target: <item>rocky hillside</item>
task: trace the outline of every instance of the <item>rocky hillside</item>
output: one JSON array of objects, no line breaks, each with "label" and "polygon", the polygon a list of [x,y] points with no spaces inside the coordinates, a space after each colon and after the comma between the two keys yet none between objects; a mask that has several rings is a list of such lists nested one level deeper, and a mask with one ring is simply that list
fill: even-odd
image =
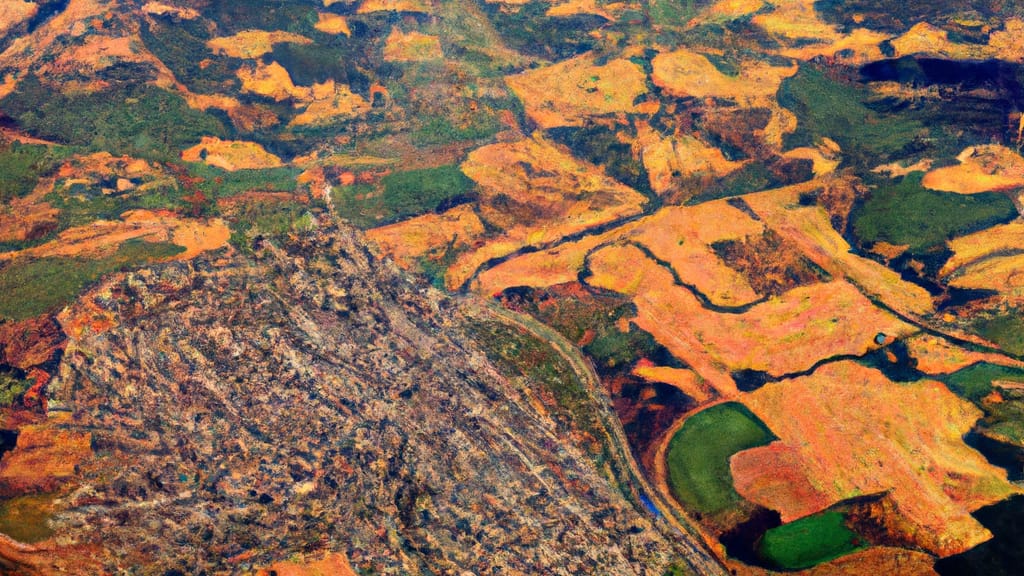
[{"label": "rocky hillside", "polygon": [[[662,574],[667,566],[682,559],[681,551],[600,476],[589,459],[559,438],[554,422],[538,412],[460,331],[466,319],[458,303],[409,280],[388,261],[378,259],[351,230],[314,233],[280,247],[258,240],[252,259],[237,254],[158,266],[119,276],[91,293],[64,320],[117,316],[116,324],[97,322],[69,342],[59,374],[50,387],[50,424],[68,433],[91,435],[91,453],[82,460],[70,484],[75,490],[57,499],[52,524],[63,556],[92,555],[105,570],[150,574],[240,572],[292,557],[319,557],[329,551],[343,553],[352,567],[371,573],[412,574]],[[696,562],[711,562],[697,552]]]}]

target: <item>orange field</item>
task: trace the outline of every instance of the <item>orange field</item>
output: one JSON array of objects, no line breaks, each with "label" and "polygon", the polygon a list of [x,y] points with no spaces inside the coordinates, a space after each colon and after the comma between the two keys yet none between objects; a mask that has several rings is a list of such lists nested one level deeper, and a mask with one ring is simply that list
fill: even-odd
[{"label": "orange field", "polygon": [[367,237],[375,242],[401,266],[408,268],[413,266],[418,258],[425,256],[440,248],[450,246],[455,250],[469,245],[476,238],[484,234],[483,225],[470,205],[462,205],[440,214],[427,214],[397,223],[372,229],[366,232]]},{"label": "orange field", "polygon": [[624,59],[614,59],[601,66],[594,64],[594,55],[583,55],[559,63],[506,77],[505,82],[522,102],[528,115],[543,129],[561,126],[579,126],[586,117],[637,111],[636,98],[647,92],[645,74],[636,64]]},{"label": "orange field", "polygon": [[[918,528],[910,537],[925,549],[943,556],[961,552],[991,537],[989,533],[969,512],[1021,491],[1006,480],[1006,471],[989,464],[982,455],[963,443],[963,436],[982,414],[972,404],[956,396],[939,382],[893,383],[877,371],[847,360],[822,366],[812,375],[767,385],[741,399],[781,439],[775,444],[743,451],[733,457],[732,464],[737,489],[746,499],[780,511],[785,522],[820,510],[824,506],[854,496],[890,491],[902,515]],[[801,487],[762,480],[763,470],[778,467],[806,480]]]},{"label": "orange field", "polygon": [[704,308],[688,289],[674,284],[670,273],[633,246],[611,246],[595,252],[590,259],[592,276],[586,281],[590,284],[630,295],[637,307],[637,324],[714,385],[732,370],[753,369],[780,375],[805,370],[821,359],[840,354],[861,354],[874,347],[873,338],[879,332],[895,336],[911,334],[914,328],[874,306],[848,282],[837,281],[796,288],[751,308],[742,314],[720,314]]}]

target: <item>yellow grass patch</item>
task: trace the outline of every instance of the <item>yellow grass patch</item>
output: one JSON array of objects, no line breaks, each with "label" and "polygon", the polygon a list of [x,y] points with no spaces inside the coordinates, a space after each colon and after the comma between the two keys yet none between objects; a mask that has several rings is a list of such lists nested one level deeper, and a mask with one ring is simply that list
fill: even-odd
[{"label": "yellow grass patch", "polygon": [[700,405],[710,399],[710,394],[703,388],[701,378],[693,371],[688,369],[649,365],[634,367],[632,373],[650,382],[664,383],[674,387],[691,398]]},{"label": "yellow grass patch", "polygon": [[841,161],[841,157],[839,154],[838,145],[834,148],[827,145],[822,145],[815,147],[802,147],[793,149],[785,152],[782,156],[786,158],[795,159],[806,159],[812,161],[812,169],[815,176],[818,177],[824,176],[835,171]]},{"label": "yellow grass patch", "polygon": [[477,250],[463,254],[449,270],[446,281],[450,287],[461,287],[483,263],[493,258],[507,255],[525,246],[542,246],[579,232],[640,213],[646,200],[644,196],[609,177],[598,167],[575,158],[567,151],[537,136],[515,142],[494,144],[474,150],[461,165],[462,172],[477,183],[481,192],[480,213],[486,221],[504,230],[503,234]]},{"label": "yellow grass patch", "polygon": [[383,11],[405,12],[428,13],[432,12],[427,5],[419,0],[365,0],[356,12],[362,14]]},{"label": "yellow grass patch", "polygon": [[480,274],[474,289],[484,294],[494,294],[513,286],[546,287],[574,280],[582,269],[587,254],[599,245],[618,240],[631,240],[642,244],[658,258],[667,262],[679,276],[705,294],[712,303],[725,306],[744,305],[760,298],[743,276],[720,260],[710,247],[712,243],[725,240],[737,240],[762,233],[765,227],[723,201],[716,201],[693,206],[678,206],[666,207],[651,215],[605,233],[562,244],[550,249],[518,256]]},{"label": "yellow grass patch", "polygon": [[744,162],[731,161],[726,158],[720,149],[710,146],[691,136],[685,134],[674,137],[664,137],[645,122],[637,122],[638,134],[634,144],[635,149],[639,150],[641,158],[648,173],[652,190],[659,195],[671,191],[678,179],[704,175],[711,177],[722,177],[744,166]]},{"label": "yellow grass patch", "polygon": [[778,54],[806,61],[820,55],[831,57],[842,51],[853,51],[853,61],[864,62],[884,57],[877,45],[890,37],[886,34],[862,28],[853,29],[848,34],[841,33],[833,26],[823,21],[815,9],[813,0],[795,0],[776,4],[771,11],[759,13],[752,18],[752,22],[762,28],[771,35],[782,39],[794,45],[782,48]]},{"label": "yellow grass patch", "polygon": [[904,340],[908,347],[909,354],[917,361],[917,369],[927,374],[934,375],[948,374],[978,362],[987,362],[999,365],[1015,367],[1024,367],[1024,362],[1019,361],[997,353],[974,352],[955,345],[943,338],[923,333]]},{"label": "yellow grass patch", "polygon": [[284,31],[244,30],[232,36],[213,38],[206,43],[207,47],[215,53],[237,58],[250,59],[259,57],[272,51],[274,44],[283,43],[312,44],[312,40],[301,35]]},{"label": "yellow grass patch", "polygon": [[0,6],[0,39],[12,28],[33,17],[38,13],[38,4],[22,0],[5,0]]},{"label": "yellow grass patch", "polygon": [[[953,254],[941,270],[940,274],[946,276],[973,263],[977,262],[987,257],[1006,251],[1020,250],[1024,245],[1024,220],[1019,219],[1009,223],[995,226],[964,236],[949,241],[949,246],[953,250]],[[991,282],[993,288],[999,287]]]},{"label": "yellow grass patch", "polygon": [[814,8],[814,0],[792,0],[775,4],[774,9],[769,12],[758,14],[753,17],[752,22],[762,28],[770,34],[791,40],[802,39],[831,39],[837,36],[835,28],[821,20]]},{"label": "yellow grass patch", "polygon": [[971,264],[958,270],[948,278],[948,284],[953,287],[969,289],[995,289],[1005,295],[1014,296],[1024,296],[1024,254],[992,256],[982,261]]},{"label": "yellow grass patch", "polygon": [[756,301],[759,297],[742,274],[726,265],[712,250],[711,244],[721,241],[738,240],[761,234],[764,230],[763,224],[754,220],[739,210],[721,201],[686,207],[668,207],[646,218],[629,237],[647,248],[659,259],[668,263],[684,282],[694,286],[714,304],[726,306],[737,306]]},{"label": "yellow grass patch", "polygon": [[587,117],[609,114],[634,112],[638,110],[633,103],[637,97],[647,92],[644,73],[636,64],[624,59],[612,60],[601,66],[595,64],[595,57],[589,53],[556,64],[523,72],[505,78],[506,83],[523,103],[528,116],[544,129],[562,126],[580,126]]},{"label": "yellow grass patch", "polygon": [[222,140],[216,137],[208,137],[204,136],[198,144],[181,152],[181,158],[188,162],[204,162],[209,165],[232,171],[243,169],[251,169],[270,168],[282,166],[280,158],[266,151],[260,144],[244,141],[232,141]]},{"label": "yellow grass patch", "polygon": [[440,248],[450,246],[456,249],[466,246],[485,232],[483,225],[470,205],[462,205],[440,214],[427,214],[397,223],[369,230],[365,235],[376,243],[401,266],[409,268],[415,265],[417,259],[423,257]]},{"label": "yellow grass patch", "polygon": [[655,85],[664,88],[670,95],[702,98],[713,97],[733,100],[742,107],[777,107],[774,97],[784,79],[797,73],[797,66],[777,67],[760,62],[744,65],[737,76],[729,76],[719,71],[704,55],[683,48],[671,52],[661,53],[652,60],[653,69],[651,78]]},{"label": "yellow grass patch", "polygon": [[927,188],[964,194],[972,194],[991,191],[1010,190],[1024,185],[1024,159],[1015,150],[999,145],[981,145],[967,148],[957,156],[958,165],[935,169],[925,174],[921,184]]},{"label": "yellow grass patch", "polygon": [[276,62],[268,64],[259,62],[254,65],[245,66],[238,70],[236,74],[241,81],[243,91],[271,98],[280,101],[292,98],[303,101],[309,101],[312,96],[311,88],[296,86],[285,68]]},{"label": "yellow grass patch", "polygon": [[383,51],[384,60],[391,62],[410,62],[436,60],[443,59],[441,45],[438,37],[424,34],[413,30],[407,34],[402,32],[397,28],[393,28],[387,39]]},{"label": "yellow grass patch", "polygon": [[343,34],[348,37],[352,36],[346,17],[331,13],[318,13],[318,21],[314,26],[315,29],[326,34]]},{"label": "yellow grass patch", "polygon": [[914,329],[886,312],[876,308],[849,283],[837,281],[796,288],[755,306],[741,314],[721,314],[704,308],[688,289],[674,284],[670,273],[633,246],[610,246],[595,252],[589,259],[592,276],[586,280],[589,284],[631,295],[637,307],[637,323],[680,358],[687,362],[702,376],[706,376],[699,365],[689,361],[696,354],[705,354],[721,369],[729,371],[752,369],[782,375],[807,369],[820,359],[840,354],[862,354],[874,347],[873,338],[879,332],[898,336],[910,334]]},{"label": "yellow grass patch", "polygon": [[189,8],[173,6],[159,2],[148,2],[141,8],[145,14],[164,16],[162,15],[172,15],[179,18],[191,20],[199,17],[200,15],[196,10]]},{"label": "yellow grass patch", "polygon": [[942,56],[954,59],[961,59],[984,58],[989,51],[986,46],[961,44],[950,41],[948,37],[948,32],[926,22],[920,22],[902,35],[890,41],[896,57],[913,54],[928,54]]},{"label": "yellow grass patch", "polygon": [[846,34],[835,33],[832,35],[820,38],[821,42],[810,44],[804,44],[779,50],[780,55],[807,61],[817,56],[838,57],[840,52],[852,52],[852,56],[846,56],[842,59],[848,63],[864,63],[881,59],[885,57],[878,45],[890,37],[886,34],[863,28],[857,28]]},{"label": "yellow grass patch", "polygon": [[1003,29],[991,33],[989,39],[989,46],[996,57],[1004,60],[1020,62],[1024,60],[1024,21],[1016,18],[1012,18],[1005,21]]},{"label": "yellow grass patch", "polygon": [[[910,535],[923,548],[943,556],[965,551],[992,536],[969,512],[1021,491],[1006,480],[1006,472],[992,465],[961,440],[983,413],[938,382],[892,383],[879,372],[848,360],[822,366],[812,375],[767,385],[741,399],[779,438],[784,451],[773,445],[746,450],[732,457],[732,469],[746,471],[745,461],[751,458],[768,467],[777,462],[791,470],[801,470],[817,498],[793,499],[791,490],[774,490],[770,485],[748,484],[746,474],[734,475],[737,490],[748,500],[780,511],[785,522],[820,510],[826,505],[856,496],[890,491],[902,515],[919,529]],[[796,459],[797,466],[785,463],[786,459]],[[764,485],[765,490],[749,490]]]},{"label": "yellow grass patch", "polygon": [[582,14],[591,14],[600,16],[610,21],[615,21],[616,17],[613,14],[613,9],[618,8],[620,12],[625,7],[622,3],[600,5],[594,0],[567,0],[554,5],[546,11],[546,16],[551,17],[565,17]]},{"label": "yellow grass patch", "polygon": [[902,177],[916,171],[927,172],[933,163],[933,159],[922,159],[912,164],[906,165],[898,161],[886,164],[880,165],[872,169],[872,173],[886,174],[893,178]]},{"label": "yellow grass patch", "polygon": [[0,99],[4,98],[14,91],[17,86],[18,81],[13,73],[8,73],[0,84]]},{"label": "yellow grass patch", "polygon": [[843,185],[841,181],[817,180],[769,191],[744,196],[744,200],[760,216],[767,226],[795,244],[805,256],[833,276],[850,280],[868,294],[880,300],[892,309],[914,317],[934,310],[930,294],[921,287],[903,280],[898,273],[874,261],[852,254],[850,246],[831,225],[829,215],[820,206],[800,206],[799,201],[800,193],[816,191],[827,185]]},{"label": "yellow grass patch", "polygon": [[0,253],[0,261],[24,257],[66,257],[77,256],[99,258],[113,254],[122,243],[129,240],[139,239],[150,242],[170,242],[184,247],[186,251],[171,257],[176,260],[187,260],[203,252],[224,247],[228,242],[230,231],[225,221],[218,218],[207,220],[183,219],[170,212],[164,211],[133,210],[123,213],[120,221],[98,221],[82,226],[71,228],[60,233],[56,239],[41,245],[17,251]]},{"label": "yellow grass patch", "polygon": [[312,100],[303,112],[296,116],[289,125],[319,125],[329,123],[335,119],[356,116],[371,110],[371,105],[359,95],[352,92],[348,85],[336,84],[334,80],[329,80],[322,84],[314,84],[311,90]]}]

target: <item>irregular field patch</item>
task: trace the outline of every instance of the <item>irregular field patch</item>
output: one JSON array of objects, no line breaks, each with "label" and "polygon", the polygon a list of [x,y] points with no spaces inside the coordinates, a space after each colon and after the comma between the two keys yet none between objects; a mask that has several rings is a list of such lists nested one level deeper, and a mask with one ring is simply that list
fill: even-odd
[{"label": "irregular field patch", "polygon": [[774,439],[772,432],[743,405],[736,403],[725,403],[713,406],[690,416],[670,441],[666,455],[668,478],[669,485],[675,497],[689,509],[698,511],[702,514],[715,515],[725,513],[742,501],[740,495],[735,491],[729,466],[729,457],[743,450],[766,444]]},{"label": "irregular field patch", "polygon": [[797,520],[769,530],[763,535],[758,552],[771,564],[785,570],[799,570],[813,566],[858,550],[864,546],[858,536],[844,524],[844,514],[834,511],[830,511]]}]

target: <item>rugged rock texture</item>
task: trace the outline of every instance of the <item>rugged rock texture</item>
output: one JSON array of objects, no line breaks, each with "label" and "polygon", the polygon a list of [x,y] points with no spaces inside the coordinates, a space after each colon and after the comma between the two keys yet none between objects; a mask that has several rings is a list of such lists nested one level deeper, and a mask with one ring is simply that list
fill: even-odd
[{"label": "rugged rock texture", "polygon": [[118,313],[119,326],[70,339],[57,379],[50,385],[50,413],[73,412],[65,425],[70,432],[91,433],[94,455],[79,466],[75,491],[58,502],[56,544],[80,549],[100,546],[107,569],[146,573],[243,571],[301,554],[320,557],[328,550],[343,552],[356,570],[397,574],[662,574],[668,564],[680,559],[675,546],[601,477],[587,457],[559,440],[552,422],[529,405],[460,332],[460,304],[410,282],[389,261],[378,260],[352,231],[318,232],[280,247],[258,241],[253,258],[238,255],[169,264],[121,276],[92,292],[86,304]]}]

